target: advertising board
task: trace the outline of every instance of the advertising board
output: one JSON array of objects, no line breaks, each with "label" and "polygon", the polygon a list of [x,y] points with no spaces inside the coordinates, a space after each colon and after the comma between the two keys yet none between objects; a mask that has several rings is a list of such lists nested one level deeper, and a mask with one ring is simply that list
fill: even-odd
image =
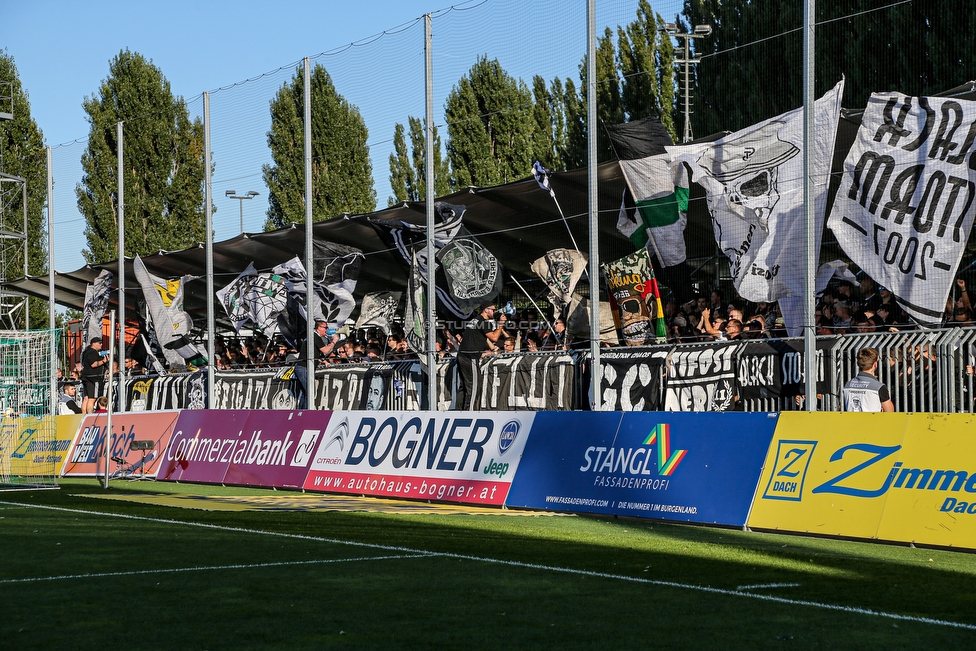
[{"label": "advertising board", "polygon": [[749,520],[749,527],[937,545],[976,548],[976,460],[976,452],[972,444],[973,416],[965,414],[839,413],[797,413],[782,413]]},{"label": "advertising board", "polygon": [[541,509],[622,515],[646,518],[742,526],[745,522],[768,447],[776,425],[777,414],[715,413],[618,412],[580,413],[545,412],[538,414],[506,504]]},{"label": "advertising board", "polygon": [[[114,413],[112,420],[112,444],[110,450],[110,472],[154,476],[158,470],[160,453],[167,445],[180,411],[162,412]],[[108,426],[108,413],[85,415],[64,465],[62,476],[103,476],[105,467],[104,445]],[[132,450],[130,446],[133,440],[152,441],[152,448],[148,450]]]},{"label": "advertising board", "polygon": [[290,488],[300,488],[303,484],[314,452],[332,414],[327,411],[281,411],[208,410],[182,412],[169,445],[164,451],[158,479],[163,480]]},{"label": "advertising board", "polygon": [[518,469],[523,449],[535,416],[532,412],[367,412],[346,411],[335,412],[315,454],[304,486],[305,490],[476,504],[503,504],[513,477]]}]

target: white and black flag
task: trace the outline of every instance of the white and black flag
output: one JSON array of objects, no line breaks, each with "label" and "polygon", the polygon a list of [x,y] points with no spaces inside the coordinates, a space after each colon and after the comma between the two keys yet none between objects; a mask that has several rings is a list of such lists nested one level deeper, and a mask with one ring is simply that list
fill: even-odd
[{"label": "white and black flag", "polygon": [[103,317],[109,301],[114,275],[110,270],[102,270],[91,285],[87,285],[83,312],[82,327],[83,347],[87,347],[91,341],[102,338]]},{"label": "white and black flag", "polygon": [[343,326],[355,307],[354,291],[358,281],[359,273],[364,256],[360,249],[330,242],[316,240],[313,244],[314,251],[312,276],[314,292],[312,312],[315,319],[327,321],[335,327]]},{"label": "white and black flag", "polygon": [[850,259],[879,284],[889,289],[908,314],[923,327],[938,327],[973,223],[976,192],[976,171],[971,160],[976,130],[976,102],[949,98],[907,96],[899,93],[875,93],[869,98],[855,142],[845,160],[843,177],[827,224]]},{"label": "white and black flag", "polygon": [[575,287],[586,269],[587,261],[587,256],[576,250],[562,248],[551,250],[531,264],[531,269],[546,285],[549,290],[549,299],[554,307],[554,318],[560,318],[566,308],[573,300]]},{"label": "white and black flag", "polygon": [[359,317],[356,323],[356,329],[375,327],[379,328],[388,335],[391,331],[391,326],[397,313],[402,293],[389,291],[367,293],[362,300]]},{"label": "white and black flag", "polygon": [[[803,109],[796,109],[708,143],[667,148],[677,161],[688,164],[693,180],[705,189],[717,243],[728,258],[735,288],[743,299],[754,302],[773,301],[786,297],[805,295],[804,257],[797,254],[796,243],[802,240],[806,224],[803,197]],[[815,257],[819,255],[820,239],[826,207],[829,174],[844,85],[843,80],[814,104],[815,131],[812,146],[815,228]]]}]

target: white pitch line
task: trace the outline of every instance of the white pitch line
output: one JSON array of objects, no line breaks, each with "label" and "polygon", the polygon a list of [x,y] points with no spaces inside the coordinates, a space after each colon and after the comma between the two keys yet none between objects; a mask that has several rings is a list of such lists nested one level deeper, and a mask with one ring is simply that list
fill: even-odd
[{"label": "white pitch line", "polygon": [[182,521],[32,504],[13,503],[0,501],[0,505],[18,506],[72,513],[195,527],[241,533],[264,535],[399,552],[406,554],[459,559],[517,567],[623,581],[635,583],[702,592],[709,594],[747,598],[793,606],[802,606],[834,611],[879,617],[889,619],[971,630],[976,630],[976,625],[932,618],[897,614],[857,607],[786,598],[748,592],[621,575],[500,559],[414,549],[404,547],[349,541],[313,536],[224,526],[205,523]]},{"label": "white pitch line", "polygon": [[760,584],[739,586],[735,589],[738,591],[743,591],[755,589],[777,588],[786,587],[799,587],[802,585],[798,583],[770,583],[766,584]]},{"label": "white pitch line", "polygon": [[372,556],[364,557],[282,562],[271,562],[265,563],[191,567],[93,573],[14,579],[0,579],[0,584],[9,584],[78,579],[175,573],[260,568],[305,565],[340,563],[363,561],[416,558],[424,557],[423,553],[407,555]]}]

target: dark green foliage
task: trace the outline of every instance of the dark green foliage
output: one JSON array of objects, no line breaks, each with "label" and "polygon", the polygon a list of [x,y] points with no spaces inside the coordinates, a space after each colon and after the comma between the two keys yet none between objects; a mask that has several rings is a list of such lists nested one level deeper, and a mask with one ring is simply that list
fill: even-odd
[{"label": "dark green foliage", "polygon": [[[367,142],[368,131],[357,107],[348,103],[336,90],[330,76],[323,66],[317,64],[311,69],[312,209],[313,221],[320,221],[346,212],[359,214],[373,211],[377,205]],[[305,221],[304,126],[304,72],[299,67],[290,83],[284,84],[271,103],[271,127],[267,137],[273,163],[263,167],[263,176],[269,191],[268,219],[265,228],[270,230]]]},{"label": "dark green foliage", "polygon": [[[847,0],[817,4],[815,94],[820,97],[844,75],[845,81],[844,107],[863,109],[871,92],[899,91],[912,95],[935,94],[971,80],[976,64],[976,51],[965,36],[976,26],[976,16],[970,2],[959,0],[925,3],[893,3],[882,0]],[[696,134],[740,129],[802,105],[803,3],[784,3],[772,12],[765,4],[741,0],[685,0],[683,15],[689,24],[710,24],[714,30],[712,36],[697,42],[705,56],[699,67],[694,91],[694,122]]]},{"label": "dark green foliage", "polygon": [[456,189],[472,185],[482,187],[502,184],[526,177],[531,173],[534,133],[532,93],[523,81],[514,79],[504,71],[497,60],[489,60],[484,55],[454,87],[447,99],[445,112],[448,125],[449,141],[447,147]]},{"label": "dark green foliage", "polygon": [[[403,125],[398,123],[395,128],[394,141],[394,153],[390,155],[390,182],[394,195],[388,198],[388,206],[393,206],[404,201],[424,201],[426,196],[426,165],[425,161],[426,143],[424,124],[420,119],[410,116],[408,120],[410,128],[410,152],[408,153]],[[434,197],[442,196],[450,192],[450,172],[449,161],[442,157],[440,136],[435,126],[434,131]]]},{"label": "dark green foliage", "polygon": [[110,62],[109,76],[103,81],[96,94],[85,99],[83,106],[91,123],[88,146],[82,157],[83,178],[76,190],[79,210],[87,221],[85,232],[88,248],[81,253],[93,264],[118,258],[118,229],[117,122],[123,122],[124,191],[125,205],[125,252],[127,256],[151,254],[161,250],[179,250],[199,243],[205,238],[203,125],[199,119],[190,121],[185,101],[172,95],[169,83],[158,68],[140,54],[124,50]]},{"label": "dark green foliage", "polygon": [[[0,94],[10,98],[0,103],[0,111],[13,113],[13,120],[0,120],[0,172],[8,176],[19,177],[26,180],[27,228],[26,236],[27,254],[27,273],[31,275],[44,274],[47,268],[47,233],[44,209],[46,198],[46,156],[42,133],[32,117],[28,93],[22,88],[14,58],[7,51],[0,52]],[[24,234],[24,196],[22,183],[6,179],[0,186],[0,230],[10,233]],[[24,239],[3,238],[0,242],[3,279],[10,280],[24,275]],[[47,327],[48,318],[46,302],[30,299],[30,327]],[[15,327],[25,327],[24,310],[19,310],[13,316]]]}]

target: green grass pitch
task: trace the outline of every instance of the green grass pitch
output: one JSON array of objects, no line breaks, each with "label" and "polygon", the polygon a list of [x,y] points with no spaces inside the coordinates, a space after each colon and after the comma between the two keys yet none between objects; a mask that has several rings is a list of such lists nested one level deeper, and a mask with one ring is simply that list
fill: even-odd
[{"label": "green grass pitch", "polygon": [[[976,648],[976,554],[604,518],[278,511],[205,511],[85,497],[105,493],[94,480],[70,480],[57,491],[0,492],[0,648],[7,649],[631,649],[753,649]],[[110,494],[177,492],[204,495],[272,495],[271,491],[199,486],[118,482],[109,489]]]}]

